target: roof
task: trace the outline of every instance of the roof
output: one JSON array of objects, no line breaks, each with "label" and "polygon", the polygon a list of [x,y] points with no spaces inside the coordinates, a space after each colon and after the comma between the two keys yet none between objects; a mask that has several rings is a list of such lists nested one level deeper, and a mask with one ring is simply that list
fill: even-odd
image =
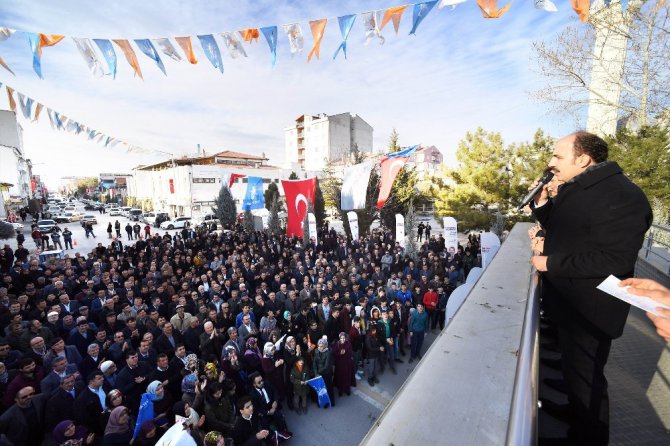
[{"label": "roof", "polygon": [[228,150],[225,150],[211,155],[191,157],[185,156],[178,158],[170,159],[149,165],[141,165],[134,168],[137,170],[153,170],[171,166],[173,159],[176,166],[199,164],[202,165],[211,164],[215,164],[215,158],[224,158],[248,160],[263,163],[261,162],[270,160],[267,157]]},{"label": "roof", "polygon": [[234,151],[227,150],[225,151],[219,152],[211,156],[202,158],[221,157],[241,159],[249,159],[261,161],[267,161],[268,159],[267,157],[243,153]]}]

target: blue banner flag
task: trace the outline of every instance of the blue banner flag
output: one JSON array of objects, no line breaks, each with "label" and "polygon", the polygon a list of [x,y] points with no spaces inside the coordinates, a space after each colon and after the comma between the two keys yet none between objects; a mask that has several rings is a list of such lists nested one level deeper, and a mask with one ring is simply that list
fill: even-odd
[{"label": "blue banner flag", "polygon": [[389,154],[386,155],[387,158],[402,157],[408,157],[412,155],[416,150],[419,146],[420,145],[416,145],[409,147],[400,151]]},{"label": "blue banner flag", "polygon": [[277,35],[277,26],[271,26],[269,27],[259,28],[265,37],[270,48],[272,56],[272,65],[274,66],[276,62]]},{"label": "blue banner flag", "polygon": [[346,60],[346,50],[346,44],[348,36],[352,28],[356,18],[356,15],[347,15],[345,16],[338,17],[338,22],[342,37],[342,41],[340,45],[334,54],[333,59],[335,59],[341,48],[343,52]]},{"label": "blue banner flag", "polygon": [[318,404],[320,408],[325,407],[326,403],[329,407],[333,405],[332,404],[327,391],[325,383],[322,376],[318,376],[305,382],[316,391],[318,398]]},{"label": "blue banner flag", "polygon": [[103,39],[93,39],[96,44],[99,48],[102,54],[105,59],[108,66],[109,72],[105,75],[111,75],[113,79],[115,79],[117,68],[117,59],[116,54],[111,41]]},{"label": "blue banner flag", "polygon": [[263,179],[259,177],[248,177],[248,182],[247,189],[242,206],[242,211],[251,210],[263,208],[264,206]]},{"label": "blue banner flag", "polygon": [[199,35],[197,36],[201,44],[203,50],[206,56],[214,67],[220,70],[221,73],[224,73],[224,69],[220,51],[213,34],[207,35]]},{"label": "blue banner flag", "polygon": [[156,396],[155,394],[143,393],[141,399],[135,428],[133,438],[136,438],[139,432],[140,427],[142,423],[149,420],[153,420],[154,416],[154,409],[153,402]]},{"label": "blue banner flag", "polygon": [[409,34],[411,35],[415,33],[419,25],[423,20],[430,12],[436,4],[437,0],[427,2],[415,4],[413,10],[413,25],[411,30]]},{"label": "blue banner flag", "polygon": [[26,36],[29,42],[31,49],[33,53],[33,68],[40,78],[44,79],[43,78],[41,70],[40,49],[40,36],[36,33],[25,32]]},{"label": "blue banner flag", "polygon": [[158,53],[153,45],[149,39],[135,39],[135,42],[140,50],[148,57],[154,61],[165,75],[167,75],[164,65]]}]

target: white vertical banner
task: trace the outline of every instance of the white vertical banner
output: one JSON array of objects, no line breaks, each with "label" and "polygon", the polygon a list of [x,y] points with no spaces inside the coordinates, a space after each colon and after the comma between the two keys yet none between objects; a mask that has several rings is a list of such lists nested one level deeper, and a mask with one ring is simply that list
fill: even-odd
[{"label": "white vertical banner", "polygon": [[359,232],[358,217],[356,212],[351,211],[347,213],[347,215],[348,219],[352,236],[352,240],[357,240],[359,237]]},{"label": "white vertical banner", "polygon": [[231,173],[225,171],[221,173],[221,187],[224,187],[229,188],[229,185],[231,177]]},{"label": "white vertical banner", "polygon": [[372,162],[365,162],[345,168],[343,183],[341,191],[341,210],[347,210],[364,209],[366,204],[366,193],[371,171],[373,166]]},{"label": "white vertical banner", "polygon": [[318,244],[317,228],[315,215],[312,213],[308,213],[307,217],[308,223],[309,238],[314,240],[314,242]]},{"label": "white vertical banner", "polygon": [[498,251],[500,247],[500,241],[497,235],[491,232],[483,232],[480,238],[482,261],[482,267],[484,270],[492,260],[495,255]]},{"label": "white vertical banner", "polygon": [[396,222],[396,242],[399,242],[402,247],[405,248],[405,221],[404,216],[400,214],[395,214]]},{"label": "white vertical banner", "polygon": [[457,221],[452,217],[444,217],[443,220],[444,234],[443,234],[445,241],[445,248],[449,254],[456,254],[458,246],[458,242]]}]

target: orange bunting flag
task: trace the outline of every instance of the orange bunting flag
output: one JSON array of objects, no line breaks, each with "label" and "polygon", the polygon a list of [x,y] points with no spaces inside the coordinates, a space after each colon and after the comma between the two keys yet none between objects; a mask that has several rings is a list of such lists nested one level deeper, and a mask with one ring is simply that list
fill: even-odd
[{"label": "orange bunting flag", "polygon": [[197,64],[197,60],[195,54],[193,50],[191,39],[190,37],[174,37],[179,46],[181,47],[190,63],[193,64]]},{"label": "orange bunting flag", "polygon": [[1,56],[0,58],[0,66],[1,66],[11,73],[11,74],[15,75],[15,73],[13,72],[2,58]]},{"label": "orange bunting flag", "polygon": [[590,15],[589,8],[590,10],[590,0],[571,0],[572,7],[577,14],[581,22],[584,23],[588,22]]},{"label": "orange bunting flag", "polygon": [[16,110],[16,103],[13,96],[14,90],[8,86],[6,86],[7,93],[9,106],[10,110],[15,112]]},{"label": "orange bunting flag", "polygon": [[260,33],[259,34],[259,29],[255,28],[250,28],[243,30],[239,31],[239,33],[245,42],[250,42],[253,40],[258,41]]},{"label": "orange bunting flag", "polygon": [[510,3],[499,9],[497,7],[497,0],[477,0],[477,3],[481,10],[484,18],[499,18],[508,11],[512,4]]},{"label": "orange bunting flag", "polygon": [[39,38],[38,54],[41,58],[42,52],[42,47],[48,46],[52,46],[58,43],[63,40],[65,36],[61,35],[48,35],[40,33]]},{"label": "orange bunting flag", "polygon": [[34,122],[38,122],[39,117],[41,112],[43,108],[43,104],[39,103],[36,104],[36,105],[34,117],[32,120]]},{"label": "orange bunting flag", "polygon": [[312,56],[316,54],[317,60],[319,57],[320,47],[324,34],[325,28],[327,23],[327,19],[319,19],[321,20],[310,21],[310,27],[312,32],[314,43],[313,47],[309,53],[308,58],[308,62],[311,61]]},{"label": "orange bunting flag", "polygon": [[404,12],[408,5],[400,6],[390,8],[385,11],[383,17],[380,29],[383,29],[388,22],[392,20],[396,34],[397,35],[399,31],[399,27],[402,16]]},{"label": "orange bunting flag", "polygon": [[125,56],[127,61],[131,66],[134,70],[136,75],[143,79],[140,67],[136,56],[134,51],[131,46],[128,40],[118,39],[112,41],[121,49]]}]

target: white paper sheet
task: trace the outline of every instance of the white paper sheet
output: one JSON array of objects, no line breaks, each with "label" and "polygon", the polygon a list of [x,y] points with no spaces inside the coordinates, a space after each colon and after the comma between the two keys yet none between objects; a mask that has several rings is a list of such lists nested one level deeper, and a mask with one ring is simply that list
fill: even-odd
[{"label": "white paper sheet", "polygon": [[656,308],[660,307],[665,308],[670,310],[670,307],[662,304],[648,297],[644,296],[635,295],[628,293],[628,287],[619,287],[618,285],[621,281],[613,275],[609,275],[597,288],[615,297],[654,315],[662,317],[666,317],[658,312]]}]

